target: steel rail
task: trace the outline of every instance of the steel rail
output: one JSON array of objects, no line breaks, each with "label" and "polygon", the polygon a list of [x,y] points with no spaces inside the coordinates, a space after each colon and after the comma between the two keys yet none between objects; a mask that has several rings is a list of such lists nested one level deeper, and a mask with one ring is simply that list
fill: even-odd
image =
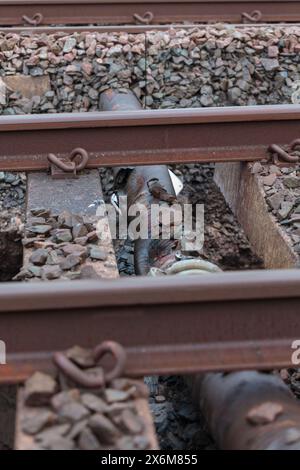
[{"label": "steel rail", "polygon": [[256,21],[273,22],[296,22],[300,20],[299,0],[185,0],[88,0],[84,1],[80,0],[0,0],[0,25],[6,26],[28,25],[33,26],[55,24],[131,24],[137,23],[144,24],[150,21],[156,23],[166,23],[187,21],[194,22],[204,22],[219,21],[239,23],[244,21],[252,23]]},{"label": "steel rail", "polygon": [[0,367],[0,382],[19,382],[35,370],[49,368],[51,352],[78,344],[89,348],[105,340],[112,340],[120,343],[126,350],[128,357],[125,374],[132,376],[178,373],[184,374],[205,371],[278,368],[291,366],[292,346],[293,341],[300,338],[300,270],[295,270],[231,272],[185,278],[168,277],[164,278],[143,278],[96,281],[55,282],[44,284],[10,283],[0,285],[0,335],[7,348],[7,364]]},{"label": "steel rail", "polygon": [[76,147],[84,147],[89,154],[89,168],[133,165],[200,162],[249,161],[261,160],[269,156],[268,149],[271,144],[286,146],[300,137],[300,105],[278,105],[269,106],[185,109],[181,110],[151,110],[120,112],[82,113],[74,113],[39,115],[5,116],[0,117],[0,170],[41,170],[49,167],[47,155],[52,152],[57,155],[66,156]]}]

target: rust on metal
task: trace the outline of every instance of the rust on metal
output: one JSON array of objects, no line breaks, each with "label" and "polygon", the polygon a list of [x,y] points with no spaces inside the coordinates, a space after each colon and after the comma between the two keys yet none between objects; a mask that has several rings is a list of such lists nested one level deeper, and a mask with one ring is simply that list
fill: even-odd
[{"label": "rust on metal", "polygon": [[104,374],[102,369],[99,369],[95,375],[88,374],[81,369],[62,352],[55,352],[53,356],[53,360],[55,365],[58,369],[61,372],[69,379],[77,385],[82,387],[91,388],[97,388],[101,389],[105,384]]},{"label": "rust on metal", "polygon": [[246,371],[227,374],[207,374],[191,379],[194,400],[199,405],[219,448],[225,450],[300,450],[300,408],[292,393],[279,376],[251,371]]},{"label": "rust on metal", "polygon": [[21,381],[36,369],[48,369],[52,352],[65,349],[79,343],[88,348],[108,339],[123,345],[127,355],[124,375],[134,376],[228,370],[281,368],[292,366],[292,342],[299,337],[300,325],[300,270],[230,272],[186,277],[177,276],[123,278],[114,280],[41,283],[9,283],[0,285],[0,323],[1,339],[6,342],[8,356],[6,365],[1,366],[0,382]]},{"label": "rust on metal", "polygon": [[105,386],[105,384],[109,383],[114,379],[119,378],[123,373],[126,362],[126,353],[123,347],[118,343],[111,341],[105,341],[95,348],[94,353],[95,367],[104,355],[108,354],[113,356],[115,363],[114,367],[108,372],[103,373],[103,369],[98,368],[97,374],[93,375],[85,373],[84,371],[74,364],[74,362],[69,359],[65,353],[61,352],[55,352],[53,358],[55,364],[59,370],[76,384],[88,388],[101,388]]},{"label": "rust on metal", "polygon": [[56,155],[69,156],[69,148],[84,146],[89,155],[88,169],[104,166],[127,166],[175,163],[241,161],[254,161],[268,158],[270,142],[284,147],[299,137],[300,105],[275,105],[273,106],[168,110],[139,110],[111,112],[74,113],[42,115],[2,116],[0,122],[0,170],[21,170],[25,171],[47,169],[49,148],[55,142]]},{"label": "rust on metal", "polygon": [[67,177],[71,178],[75,178],[79,175],[77,172],[82,170],[86,168],[89,158],[88,153],[83,148],[77,148],[73,150],[68,158],[62,157],[58,157],[52,153],[48,154],[48,160],[50,164],[52,177],[55,179],[63,179]]},{"label": "rust on metal", "polygon": [[[129,445],[133,449],[141,447],[145,450],[158,450],[159,448],[149,404],[149,392],[142,379],[138,380],[123,376],[108,384],[107,389],[89,390],[88,396],[102,397],[103,403],[108,403],[108,397],[113,391],[120,395],[120,390],[123,391],[122,401],[106,409],[112,411],[106,415],[108,419],[116,416],[116,411],[121,413],[125,411],[125,417],[128,413],[136,418],[128,423],[136,423],[135,427],[120,426],[113,420],[119,431],[115,433],[115,438],[110,441],[109,448],[116,450],[128,449]],[[13,415],[5,427],[5,431],[11,431],[11,435],[15,434],[14,442],[9,442],[11,448],[18,450],[38,450],[49,449],[49,442],[51,450],[66,448],[66,443],[64,439],[60,442],[60,435],[57,431],[57,422],[61,422],[57,409],[50,403],[42,404],[31,395],[30,406],[28,402],[28,388],[26,384],[18,388],[16,413]],[[54,373],[55,381],[55,397],[62,391],[64,396],[70,398],[64,401],[64,405],[74,403],[73,398],[79,399],[86,395],[87,390],[67,380],[55,369]],[[83,443],[77,432],[68,436],[74,444],[74,450],[101,450],[107,445],[105,432],[99,442],[94,440]],[[51,419],[38,431],[26,426],[26,422],[33,423],[37,422],[39,417],[44,415],[45,411],[50,412]],[[85,432],[88,418],[75,422],[78,432]],[[55,435],[55,439],[47,442],[43,441],[43,437],[51,432]],[[96,411],[90,410],[89,418],[99,415]],[[68,425],[71,421],[67,416],[63,422]],[[44,379],[50,379],[52,383],[53,379],[44,375]],[[93,367],[89,372],[94,373]],[[15,425],[12,430],[10,424]]]},{"label": "rust on metal", "polygon": [[105,341],[94,348],[94,357],[96,365],[106,354],[111,355],[114,359],[115,364],[113,368],[108,372],[106,372],[105,377],[105,383],[109,383],[114,379],[120,377],[123,373],[125,368],[127,356],[126,357],[126,352],[122,346],[118,343],[113,341]]},{"label": "rust on metal", "polygon": [[136,21],[137,17],[143,19],[146,12],[151,12],[157,23],[204,22],[229,22],[238,23],[241,19],[241,12],[247,12],[243,17],[244,21],[253,22],[253,13],[258,9],[261,13],[264,22],[296,22],[300,20],[299,0],[185,0],[88,0],[84,1],[80,0],[0,0],[0,25],[13,26],[23,25],[24,18],[33,19],[37,11],[43,16],[43,23],[49,25],[58,24],[71,25],[94,24],[132,24]]}]

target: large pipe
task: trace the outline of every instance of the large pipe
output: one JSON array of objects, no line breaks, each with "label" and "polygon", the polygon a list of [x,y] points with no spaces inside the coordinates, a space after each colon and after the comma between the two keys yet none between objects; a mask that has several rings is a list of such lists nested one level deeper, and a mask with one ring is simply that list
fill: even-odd
[{"label": "large pipe", "polygon": [[194,401],[198,404],[208,424],[210,430],[220,449],[228,450],[300,450],[300,404],[279,376],[255,371],[245,371],[226,374],[211,373],[191,378],[191,384]]},{"label": "large pipe", "polygon": [[[220,449],[234,450],[243,449],[300,449],[300,406],[287,387],[279,377],[269,374],[252,371],[245,371],[226,374],[218,373],[205,374],[194,376],[188,379],[191,386],[194,400],[201,410]],[[166,166],[142,166],[133,168],[123,167],[115,168],[116,189],[125,193],[128,197],[128,208],[132,204],[138,202],[145,204],[150,215],[151,204],[166,200],[172,201],[175,196],[168,170]],[[167,262],[171,267],[167,273],[175,267],[174,246],[174,241],[162,240],[136,240],[134,247],[135,271],[137,275],[147,274],[152,266],[161,267]],[[101,94],[100,101],[100,108],[104,111],[138,109],[142,106],[132,93],[122,94],[109,90]],[[199,263],[199,260],[188,260],[188,263]],[[206,270],[215,271],[213,266],[208,266]],[[157,183],[153,189],[151,185],[153,181]],[[200,264],[206,263],[202,260]]]},{"label": "large pipe", "polygon": [[[118,193],[126,195],[128,208],[135,204],[141,204],[146,208],[148,216],[148,231],[151,227],[151,206],[162,202],[174,202],[176,198],[173,186],[167,166],[161,165],[151,165],[147,166],[127,167],[118,167],[114,168],[115,185],[114,188]],[[148,239],[142,239],[140,238],[134,241],[134,262],[136,275],[146,275],[149,271],[155,259],[159,256],[160,262],[165,262],[170,259],[174,259],[174,248],[178,243],[173,240],[152,240],[149,232]],[[100,96],[99,106],[102,111],[124,111],[141,109],[141,104],[132,92],[122,93],[109,89],[102,93]]]}]

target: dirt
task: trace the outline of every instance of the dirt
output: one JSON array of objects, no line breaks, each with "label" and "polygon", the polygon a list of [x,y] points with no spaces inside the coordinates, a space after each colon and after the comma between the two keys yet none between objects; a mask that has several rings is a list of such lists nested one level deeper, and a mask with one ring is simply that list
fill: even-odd
[{"label": "dirt", "polygon": [[192,164],[182,166],[178,165],[173,167],[174,172],[182,179],[184,186],[181,196],[184,197],[193,204],[204,204],[205,236],[203,250],[201,256],[216,264],[223,270],[259,269],[263,267],[262,262],[253,252],[246,236],[226,202],[222,194],[216,185],[213,180],[214,167],[213,164]]}]

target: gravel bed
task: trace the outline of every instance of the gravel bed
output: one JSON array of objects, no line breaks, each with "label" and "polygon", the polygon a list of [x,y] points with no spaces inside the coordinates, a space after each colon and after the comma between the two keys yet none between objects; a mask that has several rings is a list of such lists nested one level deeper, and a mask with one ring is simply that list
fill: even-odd
[{"label": "gravel bed", "polygon": [[165,377],[146,377],[145,381],[150,390],[149,406],[151,410],[161,450],[216,450],[216,446],[208,430],[205,422],[199,411],[194,405],[191,400],[190,392],[182,377],[178,376],[169,376]]},{"label": "gravel bed", "polygon": [[27,249],[27,257],[22,268],[13,280],[20,281],[32,281],[71,280],[98,277],[94,265],[99,261],[105,262],[108,257],[99,240],[96,229],[97,216],[83,216],[65,211],[57,214],[46,208],[37,208],[31,210],[26,222],[24,237],[21,244]]},{"label": "gravel bed", "polygon": [[300,28],[276,26],[239,28],[232,26],[219,25],[202,28],[195,28],[190,31],[182,30],[147,34],[147,69],[148,75],[147,90],[153,97],[153,106],[159,108],[175,108],[244,105],[276,104],[297,102],[299,98],[298,92],[300,73]]},{"label": "gravel bed", "polygon": [[26,190],[26,177],[24,173],[20,173],[0,172],[0,281],[10,281],[18,272],[22,263],[22,240],[24,225],[24,217]]},{"label": "gravel bed", "polygon": [[[104,384],[96,390],[86,389],[77,385],[58,369],[53,376],[36,371],[25,383],[20,400],[19,432],[24,433],[18,436],[17,448],[28,450],[112,450],[116,449],[131,450],[145,450],[151,448],[151,438],[148,434],[145,419],[140,412],[139,401],[148,399],[148,390],[141,382],[124,378],[116,379],[110,382],[109,386]],[[86,375],[99,379],[104,370],[96,364],[91,351],[75,346],[66,352],[66,356],[78,369],[83,369]]]},{"label": "gravel bed", "polygon": [[[98,106],[99,93],[110,87],[115,87],[127,89],[145,78],[145,38],[143,34],[100,34],[76,33],[69,35],[65,33],[21,35],[10,33],[0,33],[0,109],[0,113],[9,115],[14,114],[21,114],[67,112],[81,112],[97,110]],[[33,78],[29,84],[25,80],[16,82],[10,77],[20,75]],[[49,77],[42,82],[41,77]]]},{"label": "gravel bed", "polygon": [[[113,33],[31,34],[0,33],[0,113],[9,114],[98,111],[99,93],[110,87],[122,90],[130,88],[147,108],[176,108],[236,105],[256,105],[298,102],[300,95],[300,27],[272,25],[266,27],[254,26],[240,28],[229,25],[206,25],[184,30],[179,29],[141,34]],[[33,78],[25,84],[24,76]]]},{"label": "gravel bed", "polygon": [[300,369],[292,368],[288,368],[290,369],[282,369],[278,372],[283,381],[284,381],[291,390],[298,400],[299,398],[300,400]]},{"label": "gravel bed", "polygon": [[17,208],[24,211],[25,202],[26,190],[26,177],[25,173],[20,173],[0,172],[0,209],[4,209]]}]

